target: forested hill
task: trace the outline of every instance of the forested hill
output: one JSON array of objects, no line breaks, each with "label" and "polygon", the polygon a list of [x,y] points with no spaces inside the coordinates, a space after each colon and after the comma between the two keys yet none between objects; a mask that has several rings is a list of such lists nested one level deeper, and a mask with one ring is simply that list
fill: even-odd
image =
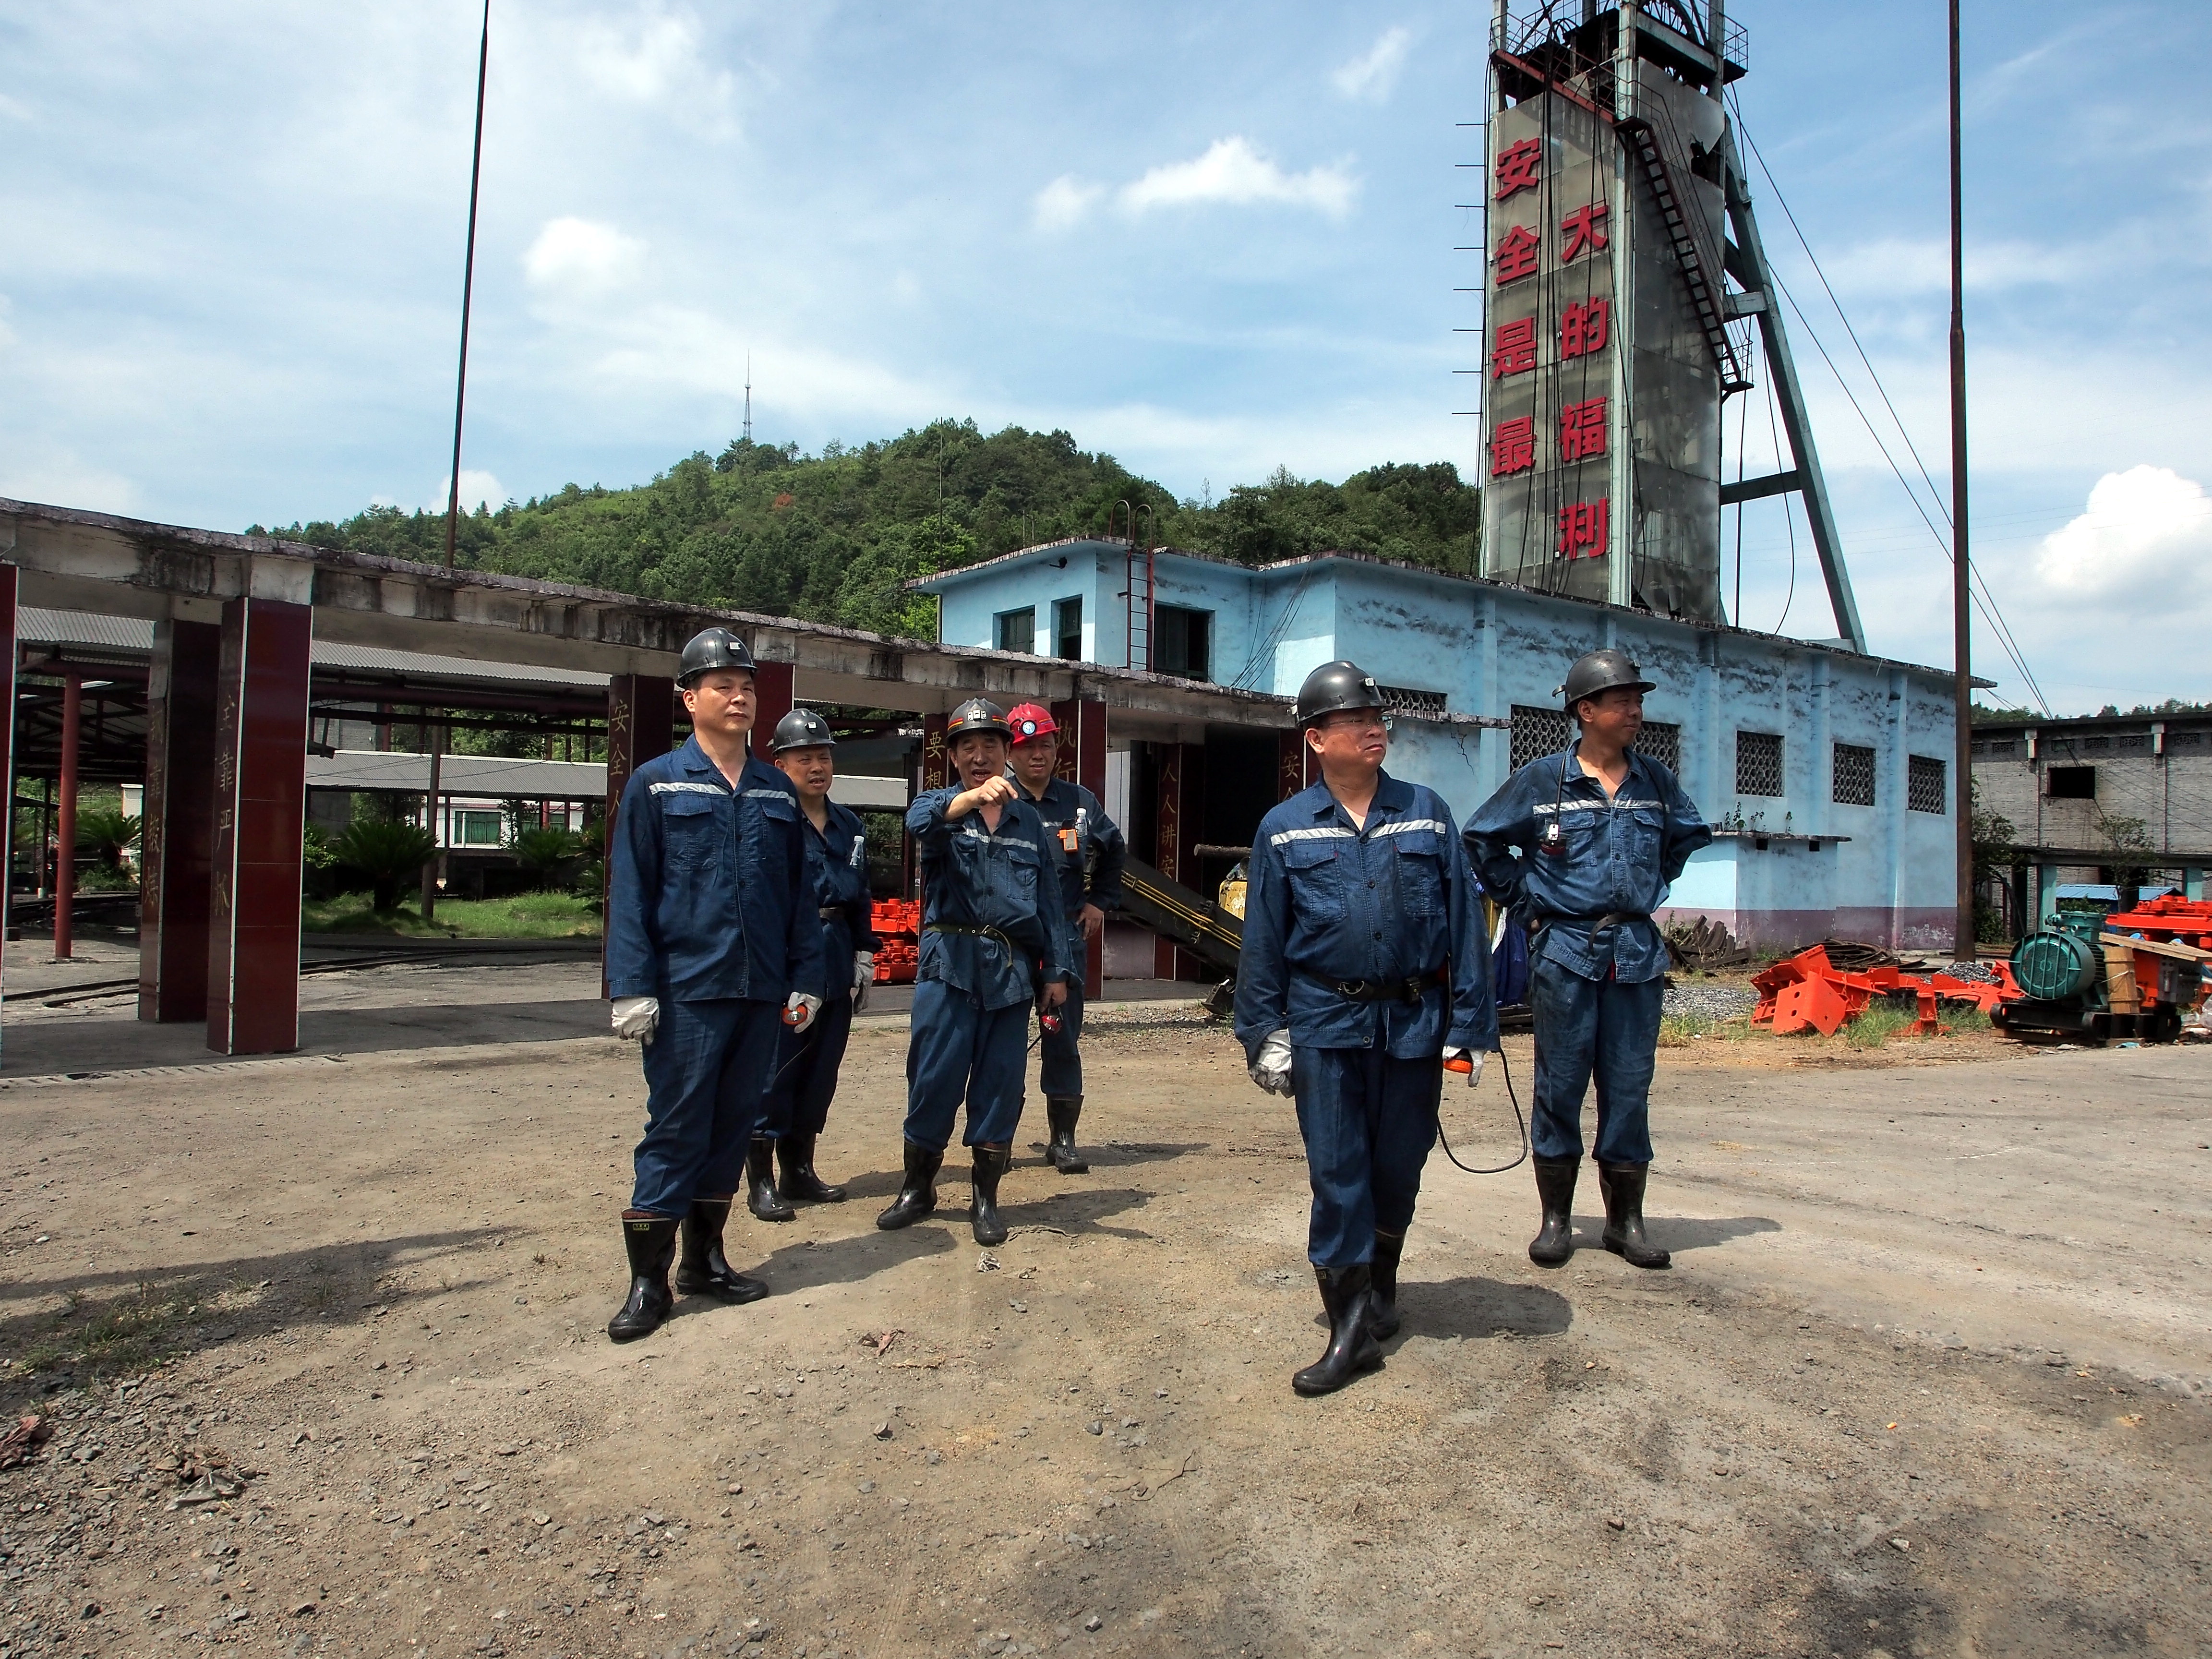
[{"label": "forested hill", "polygon": [[[1157,542],[1257,563],[1325,549],[1358,550],[1466,572],[1473,557],[1480,496],[1449,463],[1380,466],[1336,484],[1297,480],[1280,469],[1263,483],[1233,488],[1220,501],[1176,500],[1159,484],[1129,473],[1110,455],[1082,452],[1066,431],[1037,434],[1012,426],[987,437],[971,422],[943,421],[887,441],[803,456],[795,446],[735,441],[715,458],[701,451],[636,488],[577,487],[463,518],[458,532],[458,562],[478,568],[675,600],[820,620],[911,637],[929,631],[933,608],[904,591],[906,580],[1051,538],[1127,529],[1121,501],[1135,504],[1141,530],[1157,513]],[[295,524],[274,533],[324,546],[432,562],[443,559],[443,514],[374,507],[345,521]]]}]

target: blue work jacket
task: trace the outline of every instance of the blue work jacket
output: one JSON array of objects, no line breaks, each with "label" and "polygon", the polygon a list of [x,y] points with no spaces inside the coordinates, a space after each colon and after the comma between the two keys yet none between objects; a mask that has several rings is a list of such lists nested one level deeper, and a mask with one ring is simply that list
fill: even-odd
[{"label": "blue work jacket", "polygon": [[[1364,826],[1356,828],[1322,782],[1279,805],[1261,820],[1250,855],[1234,1030],[1253,1060],[1270,1033],[1287,1026],[1297,1046],[1335,1048],[1383,1047],[1396,1059],[1431,1057],[1446,1047],[1496,1049],[1498,1030],[1486,938],[1472,882],[1449,810],[1433,790],[1390,778],[1382,773]],[[1338,988],[1351,982],[1400,982],[1424,980],[1418,1002],[1354,1000]]]},{"label": "blue work jacket", "polygon": [[820,981],[798,988],[824,997],[848,993],[854,983],[853,958],[857,952],[874,952],[878,942],[872,927],[872,901],[869,887],[865,826],[857,814],[831,800],[827,802],[827,830],[818,832],[802,811],[807,863],[823,934],[823,971]]},{"label": "blue work jacket", "polygon": [[[1464,833],[1469,858],[1488,891],[1510,903],[1534,932],[1530,960],[1551,959],[1584,978],[1641,982],[1662,976],[1668,962],[1665,945],[1650,915],[1662,906],[1692,853],[1712,842],[1713,835],[1668,767],[1636,750],[1628,750],[1629,772],[1610,802],[1601,782],[1583,773],[1576,757],[1577,746],[1523,766],[1472,817]],[[1555,819],[1560,824],[1562,851],[1547,853],[1539,846],[1546,825]],[[1629,918],[1601,933],[1595,924],[1608,914]]]},{"label": "blue work jacket", "polygon": [[618,810],[611,858],[606,967],[611,997],[653,996],[667,1001],[738,999],[784,1002],[791,992],[819,983],[823,976],[823,932],[807,872],[803,822],[793,787],[780,771],[749,756],[735,791],[695,739],[637,768],[626,784]]},{"label": "blue work jacket", "polygon": [[916,978],[942,981],[976,998],[986,1010],[1012,1006],[1034,999],[1042,983],[1067,980],[1066,930],[1050,873],[1052,845],[1037,812],[1017,788],[1015,799],[1003,805],[996,832],[987,829],[980,810],[948,823],[945,809],[962,789],[955,786],[925,792],[910,805],[904,823],[919,846],[925,908]]},{"label": "blue work jacket", "polygon": [[1080,786],[1056,777],[1050,779],[1042,798],[1033,797],[1023,787],[1020,798],[1037,811],[1048,835],[1047,850],[1056,872],[1066,919],[1076,934],[1079,934],[1079,915],[1085,904],[1096,904],[1102,911],[1113,912],[1120,908],[1126,845],[1121,832],[1106,814],[1095,794]]}]

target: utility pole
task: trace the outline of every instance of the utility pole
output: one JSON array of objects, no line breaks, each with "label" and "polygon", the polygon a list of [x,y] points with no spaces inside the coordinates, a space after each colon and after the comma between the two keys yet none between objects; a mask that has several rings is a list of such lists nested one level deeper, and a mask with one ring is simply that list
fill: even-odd
[{"label": "utility pole", "polygon": [[750,353],[748,353],[744,388],[743,425],[743,438],[749,448],[752,442],[753,428],[750,405]]},{"label": "utility pole", "polygon": [[420,872],[419,906],[425,925],[434,921],[439,876],[446,860],[442,844],[448,839],[441,805],[441,761],[446,731],[442,721],[431,722],[428,718],[431,711],[425,710],[427,734],[430,744],[426,817],[433,837],[433,850]]},{"label": "utility pole", "polygon": [[1968,462],[1965,334],[1963,301],[1960,23],[1960,0],[1948,0],[1949,75],[1951,313],[1949,335],[1954,547],[1954,714],[1956,728],[1954,765],[1955,794],[1957,912],[1954,945],[1956,960],[1972,961],[1977,941],[1972,811],[1972,687]]},{"label": "utility pole", "polygon": [[489,43],[489,15],[490,0],[484,0],[480,49],[465,269],[464,302],[460,331],[455,422],[446,533],[445,564],[448,572],[454,568],[466,365],[472,287],[474,241],[476,234]]}]

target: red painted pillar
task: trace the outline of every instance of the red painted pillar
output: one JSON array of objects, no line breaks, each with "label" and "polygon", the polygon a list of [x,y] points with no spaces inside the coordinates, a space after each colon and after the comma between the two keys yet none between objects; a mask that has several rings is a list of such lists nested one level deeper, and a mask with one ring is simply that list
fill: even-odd
[{"label": "red painted pillar", "polygon": [[[6,849],[5,857],[0,857],[0,920],[12,921],[15,819],[17,791],[14,759],[14,739],[16,713],[15,678],[17,653],[16,618],[17,567],[0,562],[0,652],[4,652],[4,665],[0,665],[0,693],[4,693],[6,714],[0,721],[0,781],[7,789],[6,806],[0,811],[0,842]],[[4,939],[5,929],[0,927],[0,939]]]},{"label": "red painted pillar", "polygon": [[59,756],[56,837],[57,841],[52,954],[57,961],[71,959],[73,952],[73,909],[77,817],[77,776],[82,717],[82,680],[71,672],[64,676]]},{"label": "red painted pillar", "polygon": [[139,1019],[174,1024],[204,1019],[208,1012],[210,889],[213,872],[217,693],[222,630],[217,624],[166,620],[156,623],[148,691],[149,726],[142,839]]},{"label": "red painted pillar", "polygon": [[[658,676],[618,675],[611,678],[607,696],[608,743],[603,870],[606,874],[602,919],[612,900],[612,873],[620,800],[631,775],[637,766],[669,752],[672,746],[676,690],[673,679]],[[603,925],[603,994],[606,994],[604,959],[605,930]]]},{"label": "red painted pillar", "polygon": [[208,1047],[225,1054],[275,1053],[298,1048],[299,969],[306,750],[309,707],[312,608],[306,605],[251,597],[228,600],[223,606],[216,690],[214,807],[207,1004]]},{"label": "red painted pillar", "polygon": [[[1106,790],[1107,706],[1102,700],[1073,699],[1051,704],[1051,712],[1059,731],[1054,768],[1056,775],[1090,790],[1103,804]],[[1103,934],[1087,942],[1085,981],[1094,997],[1103,990]]]},{"label": "red painted pillar", "polygon": [[[1158,869],[1169,878],[1190,885],[1199,879],[1198,862],[1193,852],[1203,823],[1202,795],[1203,745],[1171,743],[1157,746],[1159,757],[1156,791]],[[1206,970],[1198,959],[1164,940],[1155,939],[1155,976],[1171,979],[1206,977]]]},{"label": "red painted pillar", "polygon": [[751,748],[754,755],[763,761],[770,759],[769,748],[776,725],[793,707],[793,669],[792,664],[781,662],[759,662],[755,673],[755,713]]}]

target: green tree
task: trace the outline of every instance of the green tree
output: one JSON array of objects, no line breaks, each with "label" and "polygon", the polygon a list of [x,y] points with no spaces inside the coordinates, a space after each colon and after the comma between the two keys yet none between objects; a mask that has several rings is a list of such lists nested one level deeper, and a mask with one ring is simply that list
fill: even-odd
[{"label": "green tree", "polygon": [[416,878],[436,850],[434,838],[428,830],[410,823],[372,818],[356,818],[337,840],[332,848],[339,861],[370,880],[374,910],[386,914],[397,908],[404,884]]}]

